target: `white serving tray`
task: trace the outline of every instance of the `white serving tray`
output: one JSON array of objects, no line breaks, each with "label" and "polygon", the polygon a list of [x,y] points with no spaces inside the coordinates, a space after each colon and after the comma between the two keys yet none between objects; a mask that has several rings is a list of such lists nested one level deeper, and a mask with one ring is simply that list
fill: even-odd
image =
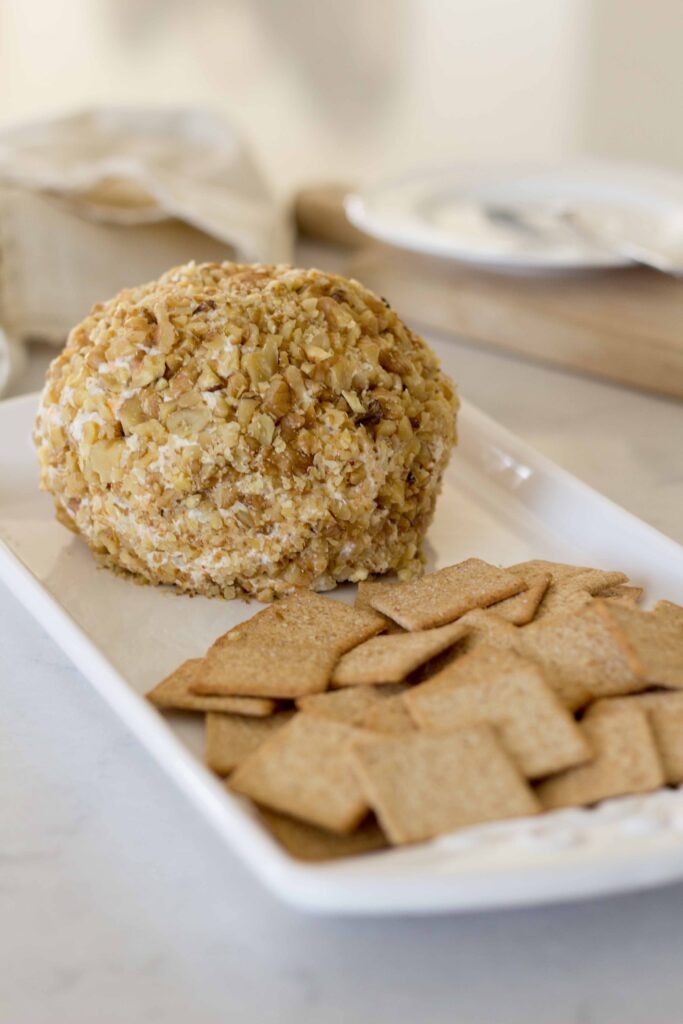
[{"label": "white serving tray", "polygon": [[[141,695],[185,658],[200,655],[216,636],[254,612],[254,605],[177,596],[165,590],[137,586],[97,569],[84,544],[55,521],[50,497],[38,491],[36,462],[30,435],[37,397],[29,396],[0,403],[0,576],[234,850],[277,895],[302,909],[349,914],[457,911],[567,900],[655,885],[683,877],[683,793],[670,789],[646,796],[610,801],[595,809],[557,812],[547,816],[474,828],[418,846],[313,866],[290,858],[263,829],[246,802],[229,794],[201,763],[203,741],[200,715],[162,717]],[[464,404],[459,423],[461,442],[447,475],[429,540],[430,561],[438,567],[474,555],[499,563],[544,557],[624,570],[653,597],[683,602],[683,548],[604,498],[531,449],[473,407]],[[351,599],[350,586],[334,596]]]}]

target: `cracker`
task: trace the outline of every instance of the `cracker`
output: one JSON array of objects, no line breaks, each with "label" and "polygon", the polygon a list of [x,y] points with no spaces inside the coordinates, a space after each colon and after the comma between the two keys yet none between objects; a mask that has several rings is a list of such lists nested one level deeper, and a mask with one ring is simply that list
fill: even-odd
[{"label": "cracker", "polygon": [[645,689],[648,683],[642,672],[634,668],[632,655],[627,644],[610,617],[611,607],[601,601],[591,601],[590,605],[577,614],[564,617],[553,616],[531,624],[517,631],[516,651],[541,666],[545,680],[555,689],[563,703],[572,710],[576,710],[595,698],[621,695]]},{"label": "cracker", "polygon": [[442,627],[418,632],[403,632],[399,634],[374,637],[345,654],[336,665],[332,675],[332,686],[354,686],[400,682],[421,665],[451,647],[467,633],[467,626],[462,625],[462,620]]},{"label": "cracker", "polygon": [[218,774],[227,775],[235,769],[240,762],[254,751],[274,733],[291,719],[293,711],[281,711],[264,718],[257,718],[231,714],[208,713],[206,717],[206,760],[209,767]]},{"label": "cracker", "polygon": [[683,628],[673,616],[646,612],[620,604],[605,605],[611,619],[619,631],[626,639],[634,657],[633,666],[650,683],[675,688],[683,688]]},{"label": "cracker", "polygon": [[441,626],[453,621],[473,608],[488,606],[527,589],[527,584],[522,576],[494,566],[475,558],[471,558],[456,565],[435,572],[410,583],[398,584],[370,597],[372,607],[393,619],[406,629],[417,630]]},{"label": "cracker", "polygon": [[[390,582],[385,580],[366,580],[358,583],[356,596],[354,606],[359,609],[374,610],[371,603],[374,596],[395,586],[397,581]],[[383,615],[385,623],[385,633],[397,633],[404,632],[403,628],[391,619]]]},{"label": "cracker", "polygon": [[263,808],[258,811],[264,824],[282,846],[293,856],[301,860],[317,862],[359,855],[387,848],[388,844],[385,836],[373,815],[366,818],[354,832],[344,835],[330,832],[267,809]]},{"label": "cracker", "polygon": [[354,687],[310,695],[299,699],[296,704],[300,710],[353,725],[360,725],[368,712],[381,703],[385,702],[397,691],[401,692],[404,688],[391,685],[384,687]]},{"label": "cracker", "polygon": [[597,569],[584,569],[571,579],[571,584],[576,587],[583,590],[592,595],[597,595],[600,591],[622,585],[627,582],[628,578],[626,574],[622,572]]},{"label": "cracker", "polygon": [[478,726],[444,735],[416,733],[354,743],[352,756],[354,769],[368,800],[389,840],[395,845],[425,840],[473,824],[505,818],[535,814],[541,809],[538,801],[490,727]]},{"label": "cracker", "polygon": [[458,660],[433,679],[408,691],[402,699],[420,729],[448,731],[483,723],[495,726],[505,747],[528,778],[538,778],[590,760],[591,751],[578,725],[534,664],[510,652],[482,646]]},{"label": "cracker", "polygon": [[491,606],[491,611],[512,624],[519,626],[525,625],[534,619],[538,608],[551,582],[551,575],[547,573],[528,573],[523,576],[528,584],[528,589],[512,597],[506,599]]},{"label": "cracker", "polygon": [[661,617],[668,621],[678,623],[679,627],[683,630],[683,607],[673,602],[666,600],[661,600],[656,603],[652,613]]},{"label": "cracker", "polygon": [[514,650],[519,629],[490,610],[475,609],[467,613],[458,620],[467,630],[464,638],[440,655],[426,663],[410,677],[411,684],[418,684],[434,677],[449,665],[483,644],[506,650]]},{"label": "cracker", "polygon": [[204,712],[212,711],[259,717],[271,715],[277,707],[276,701],[266,698],[235,696],[215,696],[197,695],[190,689],[204,659],[189,659],[147,694],[147,699],[160,708]]},{"label": "cracker", "polygon": [[621,584],[609,587],[595,594],[596,598],[613,601],[631,606],[637,605],[643,594],[643,588],[639,587]]},{"label": "cracker", "polygon": [[584,572],[589,571],[586,567],[540,559],[533,559],[511,565],[510,569],[524,574],[540,572],[549,574],[553,583],[565,581]]},{"label": "cracker", "polygon": [[384,620],[373,611],[352,608],[340,602],[309,591],[301,591],[270,606],[217,640],[209,650],[205,659],[201,678],[191,686],[195,694],[231,694],[280,698],[294,698],[326,689],[335,663],[343,653],[382,630]]},{"label": "cracker", "polygon": [[564,617],[577,614],[592,603],[593,598],[588,592],[574,586],[570,582],[566,584],[551,584],[537,610],[535,622],[550,617]]},{"label": "cracker", "polygon": [[413,732],[415,727],[402,696],[393,696],[380,702],[368,710],[359,724],[364,728],[374,732],[395,734],[400,733]]},{"label": "cracker", "polygon": [[493,610],[496,606],[488,610],[474,610],[468,613],[458,621],[467,627],[467,635],[457,646],[455,653],[459,655],[468,653],[483,644],[505,650],[514,649],[519,633],[519,629],[509,622],[502,618]]},{"label": "cracker", "polygon": [[661,691],[641,694],[622,699],[625,701],[634,702],[647,713],[664,770],[666,783],[670,785],[680,785],[683,781],[683,693],[670,691],[666,692]]},{"label": "cracker", "polygon": [[611,701],[598,701],[587,711],[580,725],[594,753],[594,759],[588,764],[568,770],[542,782],[536,789],[544,809],[592,804],[610,797],[649,792],[665,784],[664,771],[647,714],[632,701],[621,700]]},{"label": "cracker", "polygon": [[344,833],[352,831],[368,812],[368,803],[350,767],[349,748],[351,741],[365,733],[345,723],[299,711],[293,719],[239,765],[230,781],[231,788],[265,806],[330,831]]},{"label": "cracker", "polygon": [[575,614],[590,603],[592,596],[603,590],[623,584],[628,579],[624,573],[620,572],[584,568],[572,575],[562,577],[551,582],[537,611],[537,619],[552,615]]}]

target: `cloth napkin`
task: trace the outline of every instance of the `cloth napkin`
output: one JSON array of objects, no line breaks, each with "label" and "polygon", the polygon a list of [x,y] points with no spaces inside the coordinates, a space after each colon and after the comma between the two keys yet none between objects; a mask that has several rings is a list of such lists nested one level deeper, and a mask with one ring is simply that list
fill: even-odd
[{"label": "cloth napkin", "polygon": [[155,278],[169,267],[191,260],[281,261],[289,257],[289,226],[283,209],[275,202],[246,145],[232,124],[214,113],[193,110],[101,109],[0,130],[0,394],[21,364],[23,345],[32,338],[61,345],[71,327],[87,313],[91,305],[116,293],[121,288]]}]

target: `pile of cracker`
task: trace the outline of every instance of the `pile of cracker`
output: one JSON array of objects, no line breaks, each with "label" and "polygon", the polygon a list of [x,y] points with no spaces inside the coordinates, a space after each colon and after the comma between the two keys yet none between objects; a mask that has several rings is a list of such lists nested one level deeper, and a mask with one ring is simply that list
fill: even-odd
[{"label": "pile of cracker", "polygon": [[216,640],[204,657],[186,662],[147,695],[157,707],[206,713],[206,761],[232,791],[251,798],[270,830],[292,854],[307,859],[324,859],[430,839],[472,824],[536,814],[560,807],[591,805],[610,797],[644,792],[683,782],[683,691],[683,648],[683,607],[662,600],[649,612],[636,607],[642,593],[624,574],[533,559],[503,569],[473,558],[407,583],[368,581],[359,585],[354,607],[306,590],[280,600]]}]

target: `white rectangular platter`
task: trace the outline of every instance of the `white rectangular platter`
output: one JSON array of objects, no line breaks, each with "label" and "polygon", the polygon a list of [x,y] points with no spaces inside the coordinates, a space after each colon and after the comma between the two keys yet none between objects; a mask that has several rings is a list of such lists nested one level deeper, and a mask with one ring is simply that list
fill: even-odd
[{"label": "white rectangular platter", "polygon": [[[457,911],[573,899],[654,885],[683,877],[683,795],[677,789],[607,802],[595,809],[557,812],[543,817],[474,828],[418,846],[323,864],[306,864],[287,855],[264,830],[245,802],[231,795],[202,765],[202,716],[162,716],[144,700],[143,693],[186,658],[200,655],[215,637],[254,612],[255,605],[176,596],[165,590],[137,586],[97,569],[84,544],[55,521],[50,497],[38,491],[36,461],[30,437],[37,397],[31,396],[0,403],[0,576],[232,848],[277,895],[300,908],[331,913],[362,914]],[[437,568],[473,555],[503,564],[538,556],[624,570],[653,597],[683,602],[683,548],[632,516],[532,450],[467,403],[460,416],[460,445],[448,470],[429,539],[429,562]],[[333,596],[350,601],[353,587],[345,587]]]}]

